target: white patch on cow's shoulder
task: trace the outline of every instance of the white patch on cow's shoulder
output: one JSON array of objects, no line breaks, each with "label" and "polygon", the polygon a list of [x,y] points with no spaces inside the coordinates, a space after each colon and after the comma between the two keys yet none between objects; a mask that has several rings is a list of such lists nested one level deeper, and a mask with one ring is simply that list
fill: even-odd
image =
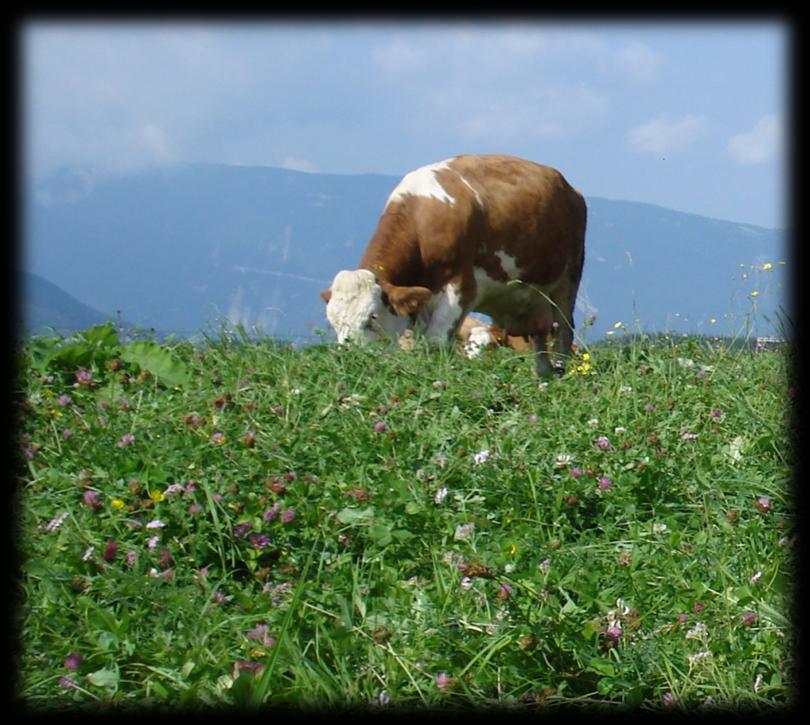
[{"label": "white patch on cow's shoulder", "polygon": [[386,203],[386,207],[393,202],[401,201],[407,195],[431,197],[454,206],[455,200],[442,186],[436,176],[436,172],[449,168],[449,159],[424,166],[406,174],[391,194]]},{"label": "white patch on cow's shoulder", "polygon": [[461,296],[460,291],[455,285],[447,284],[433,299],[429,307],[429,319],[425,333],[428,339],[439,342],[447,342],[449,334],[464,312],[460,302]]},{"label": "white patch on cow's shoulder", "polygon": [[472,359],[479,355],[481,351],[493,343],[493,338],[489,330],[485,324],[471,329],[468,340],[464,345],[464,350],[467,357]]}]

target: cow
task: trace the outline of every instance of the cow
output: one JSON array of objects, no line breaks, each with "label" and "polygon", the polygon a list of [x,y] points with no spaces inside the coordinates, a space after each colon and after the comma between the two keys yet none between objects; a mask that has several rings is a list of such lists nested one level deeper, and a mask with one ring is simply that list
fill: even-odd
[{"label": "cow", "polygon": [[406,329],[415,329],[435,342],[450,342],[468,311],[483,312],[510,335],[531,338],[537,375],[562,374],[574,331],[573,311],[583,267],[587,208],[584,198],[556,169],[508,155],[462,155],[421,167],[405,175],[388,197],[377,226],[356,270],[339,270],[328,290],[322,291],[328,321],[335,330],[338,342],[387,337],[399,338]]}]

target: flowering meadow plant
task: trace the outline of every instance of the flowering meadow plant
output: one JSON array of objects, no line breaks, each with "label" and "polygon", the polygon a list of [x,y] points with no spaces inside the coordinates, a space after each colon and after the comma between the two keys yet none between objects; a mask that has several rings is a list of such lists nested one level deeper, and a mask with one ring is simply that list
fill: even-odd
[{"label": "flowering meadow plant", "polygon": [[527,358],[500,347],[471,360],[447,350],[334,347],[318,344],[303,349],[225,334],[194,348],[190,343],[108,350],[107,358],[49,355],[45,341],[25,345],[15,391],[20,586],[16,692],[35,708],[152,702],[178,706],[332,706],[433,708],[633,705],[651,710],[700,709],[708,703],[764,710],[790,702],[794,686],[790,595],[795,537],[789,491],[792,414],[787,350],[747,353],[697,339],[629,341],[621,328],[601,344],[580,348],[566,375],[540,387]]}]

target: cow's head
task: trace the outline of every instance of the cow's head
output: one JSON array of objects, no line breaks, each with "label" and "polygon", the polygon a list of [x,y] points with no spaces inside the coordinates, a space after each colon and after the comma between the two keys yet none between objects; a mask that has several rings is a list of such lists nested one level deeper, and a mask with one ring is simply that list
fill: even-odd
[{"label": "cow's head", "polygon": [[339,343],[369,339],[397,338],[412,325],[414,317],[433,296],[426,287],[412,286],[399,286],[377,280],[371,271],[364,269],[349,271],[340,271],[335,277],[329,290],[322,291],[321,295],[326,303],[326,316],[336,333]]}]

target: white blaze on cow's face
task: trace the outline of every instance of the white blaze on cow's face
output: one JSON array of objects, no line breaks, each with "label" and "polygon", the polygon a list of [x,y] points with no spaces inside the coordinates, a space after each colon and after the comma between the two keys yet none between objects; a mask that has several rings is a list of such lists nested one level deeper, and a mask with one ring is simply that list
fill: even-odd
[{"label": "white blaze on cow's face", "polygon": [[382,290],[371,271],[364,269],[338,272],[330,288],[331,296],[326,307],[326,317],[336,333],[338,342],[357,341],[382,339],[388,336],[396,337],[403,333],[408,322],[392,314],[382,300]]}]

